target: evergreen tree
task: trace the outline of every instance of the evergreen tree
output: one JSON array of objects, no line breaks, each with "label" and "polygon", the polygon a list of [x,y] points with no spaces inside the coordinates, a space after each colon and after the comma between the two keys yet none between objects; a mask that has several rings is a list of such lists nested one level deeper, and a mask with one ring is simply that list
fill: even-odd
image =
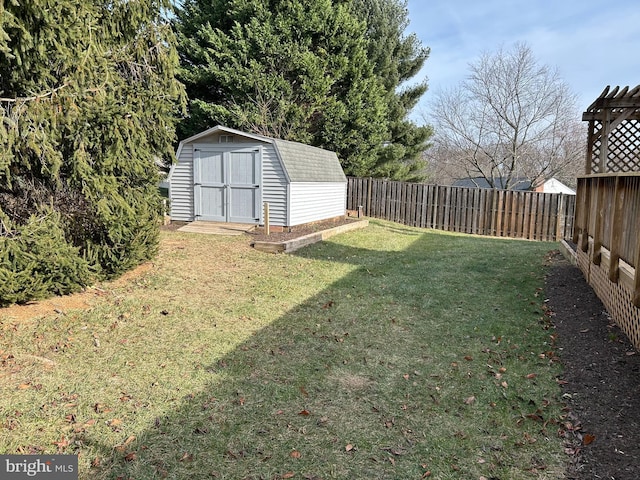
[{"label": "evergreen tree", "polygon": [[389,137],[385,89],[367,56],[366,23],[354,15],[348,1],[316,0],[222,0],[216,1],[186,0],[177,13],[176,27],[182,66],[180,79],[185,83],[190,100],[189,117],[181,126],[181,135],[186,136],[219,124],[285,139],[299,141],[336,151],[348,175],[367,175],[374,171],[383,142]]},{"label": "evergreen tree", "polygon": [[[172,156],[176,115],[183,99],[182,86],[174,79],[178,61],[171,28],[162,19],[162,9],[171,7],[168,0],[117,0],[106,2],[99,0],[18,0],[0,3],[0,238],[0,278],[15,278],[15,269],[25,264],[20,257],[29,256],[32,266],[47,259],[46,268],[38,277],[44,285],[29,293],[4,296],[0,291],[0,302],[25,300],[44,291],[62,293],[86,284],[89,280],[88,272],[101,276],[115,275],[151,257],[157,248],[159,200],[157,163]],[[26,233],[44,238],[35,253],[24,252],[30,248]]]},{"label": "evergreen tree", "polygon": [[428,147],[428,141],[432,134],[432,129],[427,126],[419,126],[407,117],[427,89],[426,79],[410,86],[406,83],[418,75],[429,55],[429,49],[423,46],[415,34],[404,35],[409,23],[406,0],[353,0],[353,12],[365,20],[367,24],[368,57],[374,66],[374,71],[384,86],[386,94],[387,116],[390,137],[386,139],[386,148],[381,150],[374,175],[399,180],[419,180],[423,178],[423,167],[422,154]]}]

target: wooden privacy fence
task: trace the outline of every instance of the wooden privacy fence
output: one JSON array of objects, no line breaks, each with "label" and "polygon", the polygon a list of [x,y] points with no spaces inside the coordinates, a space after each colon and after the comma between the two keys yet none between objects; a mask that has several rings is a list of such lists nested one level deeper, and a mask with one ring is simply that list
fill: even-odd
[{"label": "wooden privacy fence", "polygon": [[575,221],[574,241],[580,251],[586,253],[584,260],[603,268],[609,281],[623,285],[631,294],[632,302],[636,307],[640,307],[640,275],[636,275],[636,269],[640,262],[640,173],[616,174],[590,175],[578,178],[578,198],[580,203]]},{"label": "wooden privacy fence", "polygon": [[583,120],[588,122],[587,153],[585,167],[586,175],[578,178],[574,241],[577,245],[575,254],[578,265],[614,320],[627,335],[636,348],[640,350],[640,84],[632,89],[615,87],[612,91],[608,86],[583,114]]},{"label": "wooden privacy fence", "polygon": [[444,186],[401,182],[370,178],[359,178],[349,177],[347,192],[347,210],[357,210],[361,207],[364,215],[412,226],[481,235],[517,238],[544,241],[554,241],[572,237],[575,196],[571,195],[505,190]]}]

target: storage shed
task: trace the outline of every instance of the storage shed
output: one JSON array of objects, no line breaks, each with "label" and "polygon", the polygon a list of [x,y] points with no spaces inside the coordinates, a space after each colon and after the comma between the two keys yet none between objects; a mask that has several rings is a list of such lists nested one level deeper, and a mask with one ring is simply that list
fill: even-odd
[{"label": "storage shed", "polygon": [[173,221],[208,221],[264,225],[264,202],[269,204],[269,222],[271,226],[290,227],[346,215],[346,195],[347,181],[336,154],[330,151],[295,142],[281,140],[236,130],[222,126],[216,126],[180,142],[176,155],[178,161],[172,167],[168,177],[170,205],[170,216]]}]

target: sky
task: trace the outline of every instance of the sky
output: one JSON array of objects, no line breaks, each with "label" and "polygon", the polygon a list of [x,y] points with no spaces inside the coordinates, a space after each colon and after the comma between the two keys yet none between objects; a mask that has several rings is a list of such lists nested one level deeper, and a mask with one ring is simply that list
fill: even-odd
[{"label": "sky", "polygon": [[469,75],[469,64],[474,63],[482,53],[495,53],[501,48],[509,51],[517,41],[528,45],[539,64],[554,68],[577,96],[577,106],[581,113],[599,96],[607,85],[633,87],[640,84],[640,0],[408,0],[410,24],[405,33],[415,33],[424,45],[430,48],[431,52],[422,71],[414,79],[428,79],[429,89],[411,115],[418,124],[429,112],[429,103],[437,90],[457,85]]}]

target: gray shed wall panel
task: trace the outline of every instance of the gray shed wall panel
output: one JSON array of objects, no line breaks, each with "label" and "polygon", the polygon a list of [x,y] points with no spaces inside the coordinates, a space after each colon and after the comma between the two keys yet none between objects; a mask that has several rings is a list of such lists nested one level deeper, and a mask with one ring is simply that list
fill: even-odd
[{"label": "gray shed wall panel", "polygon": [[326,183],[307,182],[303,183],[291,183],[291,226],[342,216],[346,214],[346,194],[347,184],[342,182],[338,183]]},{"label": "gray shed wall panel", "polygon": [[263,147],[263,163],[262,167],[263,177],[263,202],[268,202],[270,209],[270,223],[273,225],[288,226],[287,207],[287,182],[285,174],[277,154],[272,144],[265,144]]},{"label": "gray shed wall panel", "polygon": [[171,175],[170,188],[170,215],[172,220],[181,221],[194,221],[193,176],[193,146],[189,144],[183,146],[176,164],[173,167]]}]

